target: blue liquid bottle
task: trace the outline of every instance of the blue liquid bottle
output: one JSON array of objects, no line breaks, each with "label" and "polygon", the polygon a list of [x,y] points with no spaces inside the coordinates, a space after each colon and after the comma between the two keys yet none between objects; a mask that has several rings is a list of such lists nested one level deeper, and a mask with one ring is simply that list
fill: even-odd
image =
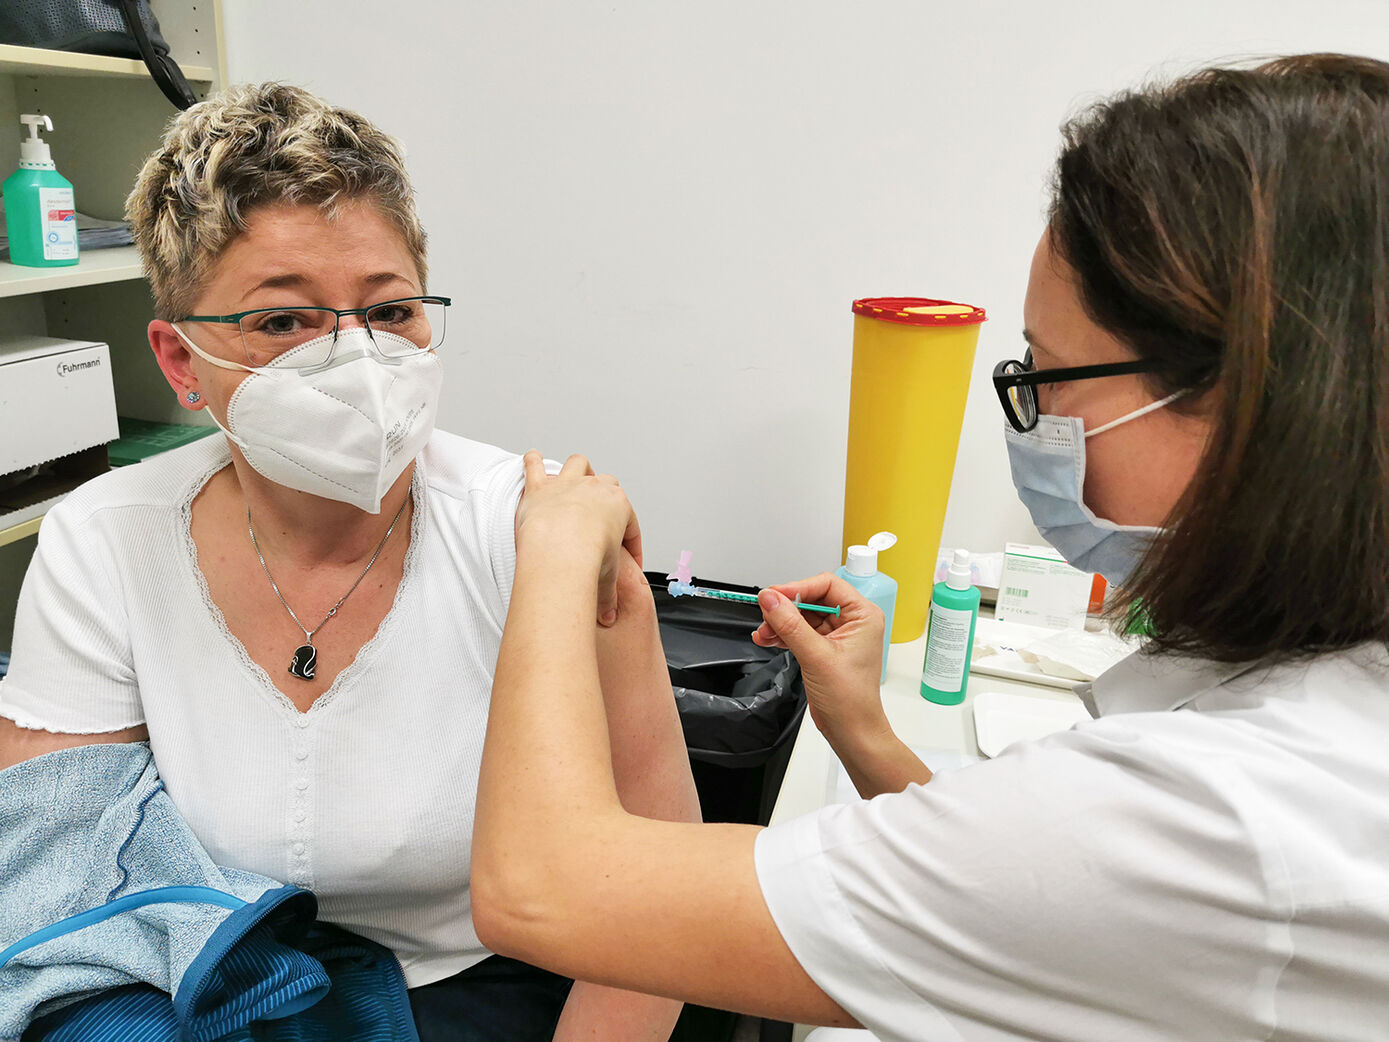
[{"label": "blue liquid bottle", "polygon": [[885,681],[898,582],[877,570],[878,553],[892,547],[897,541],[896,536],[889,532],[880,532],[871,537],[865,545],[853,545],[848,548],[846,563],[835,573],[847,581],[883,611],[886,625],[884,633],[880,685]]}]

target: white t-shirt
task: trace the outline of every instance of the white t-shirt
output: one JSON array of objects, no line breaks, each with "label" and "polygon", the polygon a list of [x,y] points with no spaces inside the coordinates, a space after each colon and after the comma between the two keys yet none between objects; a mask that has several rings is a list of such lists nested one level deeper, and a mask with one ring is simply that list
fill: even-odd
[{"label": "white t-shirt", "polygon": [[993,1042],[1042,1039],[1069,1042],[1381,1041],[1389,1036],[1389,659],[1383,647],[1362,647],[1276,668],[1238,669],[1173,657],[1133,656],[1101,677],[1088,693],[1100,718],[1038,742],[1015,744],[997,758],[867,802],[833,807],[763,832],[756,844],[757,875],[773,918],[797,959],[821,988],[885,1042]]},{"label": "white t-shirt", "polygon": [[437,431],[417,460],[411,539],[396,600],[377,633],[306,714],[300,714],[227,629],[198,569],[190,529],[192,500],[210,477],[230,461],[224,437],[214,437],[100,477],[81,487],[47,515],[19,600],[11,672],[0,685],[0,714],[23,726],[69,733],[107,732],[146,723],[157,767],[176,806],[217,863],[256,872],[315,891],[322,917],[392,948],[412,987],[441,979],[485,958],[469,916],[469,867],[474,804],[491,687],[515,566],[514,515],[524,481],[520,457]]}]

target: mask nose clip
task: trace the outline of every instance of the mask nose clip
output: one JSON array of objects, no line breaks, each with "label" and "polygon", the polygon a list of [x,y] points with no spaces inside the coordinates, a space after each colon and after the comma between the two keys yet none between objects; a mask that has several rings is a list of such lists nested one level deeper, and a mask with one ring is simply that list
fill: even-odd
[{"label": "mask nose clip", "polygon": [[[335,328],[327,357],[316,366],[300,368],[301,374],[310,375],[320,373],[363,358],[372,358],[377,364],[396,367],[403,363],[405,358],[384,354],[369,326],[364,324],[345,329]],[[356,342],[345,349],[339,349],[344,338],[350,338]]]}]

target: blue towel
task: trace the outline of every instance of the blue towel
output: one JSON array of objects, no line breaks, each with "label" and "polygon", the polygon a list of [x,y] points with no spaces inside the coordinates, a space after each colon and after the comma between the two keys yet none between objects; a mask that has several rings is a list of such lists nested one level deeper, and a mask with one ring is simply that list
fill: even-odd
[{"label": "blue towel", "polygon": [[0,771],[0,970],[0,1042],[52,1038],[66,1042],[147,1039],[169,1042],[216,1042],[246,1039],[322,1040],[352,1038],[417,1042],[402,973],[390,950],[315,920],[317,905],[312,893],[257,875],[214,865],[162,789],[147,744],[95,744],[51,753]]},{"label": "blue towel", "polygon": [[[208,956],[217,983],[196,995],[171,997],[147,985],[129,986],[64,1008],[32,1024],[21,1042],[331,1042],[419,1042],[402,974],[393,953],[377,944],[327,924],[313,924],[297,943],[298,951],[289,951],[261,932],[243,938],[228,957]],[[283,1002],[269,1018],[259,1006],[275,1004],[303,978],[296,971],[294,959],[304,959],[331,978],[332,986],[326,993],[308,992],[304,1003]],[[260,1003],[246,1001],[259,995]]]}]

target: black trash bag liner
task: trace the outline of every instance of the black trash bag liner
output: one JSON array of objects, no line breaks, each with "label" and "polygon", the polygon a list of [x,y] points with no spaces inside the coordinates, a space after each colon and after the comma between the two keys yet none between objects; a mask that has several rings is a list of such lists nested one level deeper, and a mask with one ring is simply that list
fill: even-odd
[{"label": "black trash bag liner", "polygon": [[[691,760],[729,767],[751,767],[763,763],[794,737],[805,709],[805,695],[799,665],[790,653],[756,646],[749,638],[762,618],[756,606],[702,598],[672,597],[666,590],[663,574],[646,573],[653,590],[665,654]],[[754,593],[757,589],[697,579],[699,586]]]},{"label": "black trash bag liner", "polygon": [[[693,760],[730,766],[751,766],[765,761],[798,727],[806,704],[799,664],[786,652],[762,664],[719,664],[708,671],[706,681],[694,680],[698,687],[673,686],[688,751]],[[725,681],[733,670],[740,676],[729,688]],[[695,671],[681,670],[682,675],[698,675]]]}]

